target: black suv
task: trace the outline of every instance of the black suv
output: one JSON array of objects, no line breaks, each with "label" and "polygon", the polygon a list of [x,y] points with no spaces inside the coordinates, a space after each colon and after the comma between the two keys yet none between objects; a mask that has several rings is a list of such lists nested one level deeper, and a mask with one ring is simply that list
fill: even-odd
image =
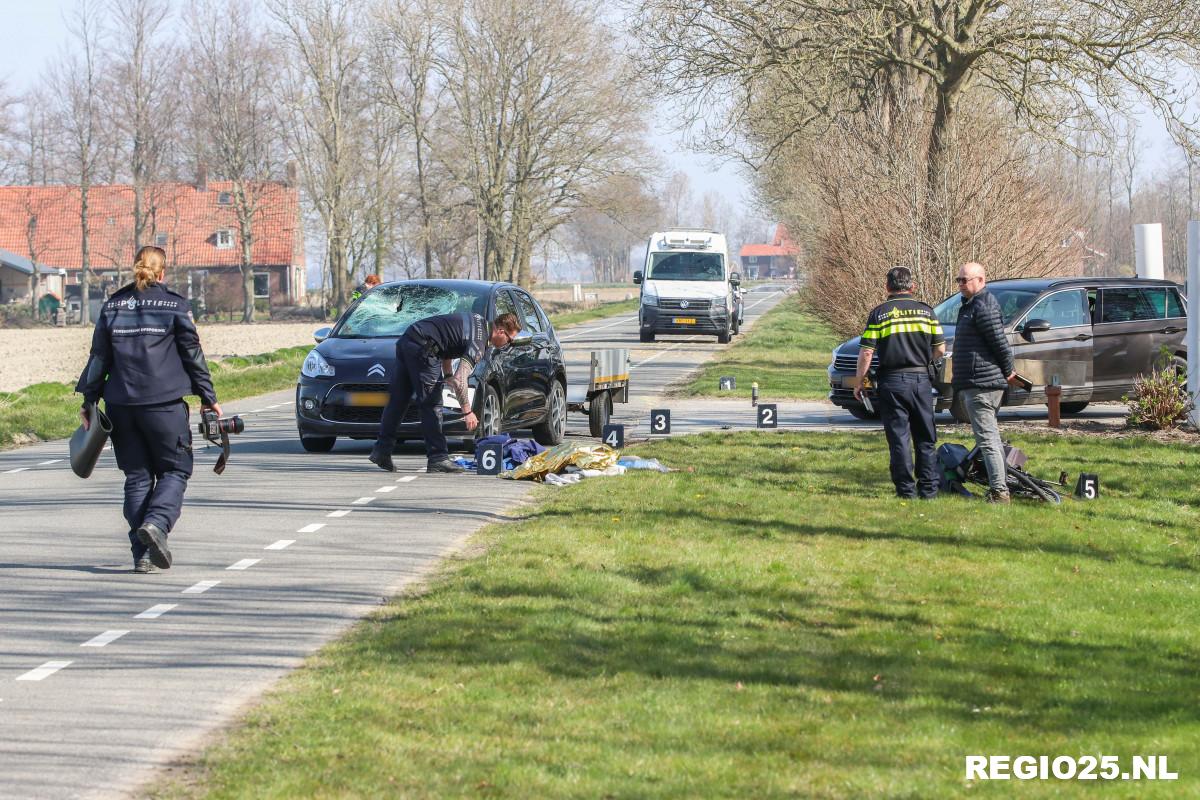
[{"label": "black suv", "polygon": [[[511,345],[501,350],[489,347],[469,378],[470,402],[479,421],[474,437],[490,436],[502,431],[532,428],[534,436],[543,445],[559,444],[563,439],[567,412],[565,363],[556,333],[535,298],[512,284],[455,280],[416,280],[380,284],[351,305],[332,329],[319,329],[314,336],[318,342],[303,364],[296,391],[296,418],[301,444],[308,452],[329,452],[339,436],[360,439],[377,439],[383,409],[388,399],[389,376],[396,367],[395,342],[413,322],[433,315],[470,311],[490,321],[503,312],[514,313],[523,326]],[[463,413],[450,389],[443,391],[443,428],[448,435],[472,438],[462,421]],[[414,404],[403,418],[399,438],[420,439],[418,411]]]},{"label": "black suv", "polygon": [[[1136,376],[1150,372],[1162,346],[1166,347],[1180,369],[1186,370],[1186,304],[1178,285],[1168,281],[1132,278],[999,279],[986,285],[999,303],[1018,372],[1034,384],[1032,392],[1009,388],[1004,395],[1003,405],[1045,404],[1045,387],[1056,378],[1062,387],[1061,410],[1068,414],[1081,412],[1090,402],[1119,400],[1131,392]],[[862,420],[876,417],[853,397],[853,382],[859,350],[858,336],[834,348],[829,373],[831,401]],[[947,339],[947,355],[935,385],[938,411],[949,408],[956,419],[967,422],[966,411],[955,404],[950,384],[954,329],[962,297],[957,293],[934,308]]]}]

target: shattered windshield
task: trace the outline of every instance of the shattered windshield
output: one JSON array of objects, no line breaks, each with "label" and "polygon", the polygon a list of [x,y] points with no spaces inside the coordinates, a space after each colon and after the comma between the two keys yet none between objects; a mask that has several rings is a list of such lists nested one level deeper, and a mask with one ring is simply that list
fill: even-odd
[{"label": "shattered windshield", "polygon": [[722,257],[719,253],[705,252],[655,252],[651,254],[647,279],[661,280],[708,281],[720,281],[724,279]]},{"label": "shattered windshield", "polygon": [[413,322],[435,315],[462,312],[472,312],[487,317],[488,287],[456,289],[440,286],[417,284],[401,284],[379,287],[363,296],[361,300],[339,324],[332,335],[337,338],[384,338],[401,336]]}]

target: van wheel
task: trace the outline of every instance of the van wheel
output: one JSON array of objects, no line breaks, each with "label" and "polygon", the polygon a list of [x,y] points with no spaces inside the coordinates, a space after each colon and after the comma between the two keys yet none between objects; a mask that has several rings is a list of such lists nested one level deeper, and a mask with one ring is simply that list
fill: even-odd
[{"label": "van wheel", "polygon": [[732,321],[732,331],[731,331],[733,335],[738,335],[740,330],[740,322],[736,315],[735,315]]},{"label": "van wheel", "polygon": [[1073,415],[1081,413],[1089,404],[1089,402],[1085,401],[1083,402],[1064,402],[1060,403],[1060,413],[1068,415]]},{"label": "van wheel", "polygon": [[639,332],[639,336],[640,342],[645,343],[650,343],[655,342],[655,332],[643,330]]},{"label": "van wheel", "polygon": [[949,410],[953,418],[959,423],[970,424],[970,419],[962,393],[955,392],[953,396]]}]

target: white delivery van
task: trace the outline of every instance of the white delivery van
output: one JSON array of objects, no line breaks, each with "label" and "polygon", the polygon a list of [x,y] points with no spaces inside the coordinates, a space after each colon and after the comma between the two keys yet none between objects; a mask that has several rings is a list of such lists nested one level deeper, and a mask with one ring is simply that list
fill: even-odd
[{"label": "white delivery van", "polygon": [[649,242],[644,271],[634,271],[634,284],[641,284],[641,302],[639,316],[640,341],[653,342],[657,334],[713,334],[724,344],[740,329],[742,310],[740,291],[740,274],[734,270],[729,255],[725,236],[714,231],[695,229],[675,229],[653,233]]}]

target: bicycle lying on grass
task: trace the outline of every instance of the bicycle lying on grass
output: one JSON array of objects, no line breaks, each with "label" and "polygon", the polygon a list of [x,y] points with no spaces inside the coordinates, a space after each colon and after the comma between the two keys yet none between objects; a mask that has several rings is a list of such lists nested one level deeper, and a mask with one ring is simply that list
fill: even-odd
[{"label": "bicycle lying on grass", "polygon": [[[944,487],[963,496],[976,497],[964,484],[970,483],[986,487],[990,486],[982,453],[978,446],[969,450],[964,446],[947,442],[938,448],[938,458],[942,468]],[[1004,443],[1007,484],[1011,497],[1060,504],[1063,496],[1054,488],[1066,486],[1067,474],[1061,472],[1058,482],[1050,482],[1034,477],[1023,469],[1027,461],[1024,451]]]}]

